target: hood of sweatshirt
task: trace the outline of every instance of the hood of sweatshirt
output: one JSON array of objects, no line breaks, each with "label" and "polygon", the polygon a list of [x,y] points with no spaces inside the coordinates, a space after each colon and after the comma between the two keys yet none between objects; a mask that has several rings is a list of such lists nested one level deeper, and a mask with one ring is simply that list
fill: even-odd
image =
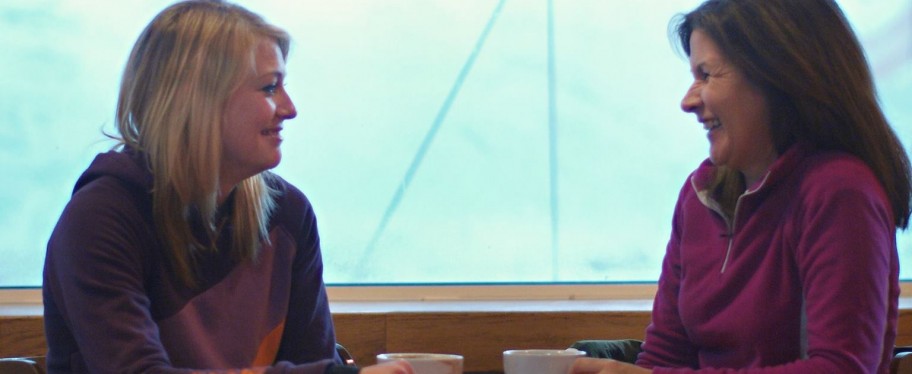
[{"label": "hood of sweatshirt", "polygon": [[90,165],[82,174],[78,179],[73,190],[74,194],[82,188],[91,182],[102,177],[108,176],[113,177],[131,186],[141,190],[151,191],[153,184],[153,176],[144,155],[129,148],[119,151],[111,151],[97,155]]}]

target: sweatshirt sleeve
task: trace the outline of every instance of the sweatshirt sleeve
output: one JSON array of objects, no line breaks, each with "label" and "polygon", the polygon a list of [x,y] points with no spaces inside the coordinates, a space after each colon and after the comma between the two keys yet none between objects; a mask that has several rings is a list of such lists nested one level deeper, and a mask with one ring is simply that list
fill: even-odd
[{"label": "sweatshirt sleeve", "polygon": [[335,337],[328,299],[323,278],[323,266],[316,218],[312,207],[304,195],[292,185],[286,183],[286,191],[283,200],[282,214],[297,214],[299,218],[289,219],[289,228],[292,232],[297,247],[292,272],[291,295],[284,333],[278,354],[278,360],[287,360],[293,362],[307,362],[332,357],[336,363],[341,363],[341,358],[337,357],[335,349]]},{"label": "sweatshirt sleeve", "polygon": [[[138,205],[129,198],[131,194],[114,183],[104,183],[100,179],[76,193],[65,209],[49,241],[45,266],[44,283],[46,332],[48,336],[50,357],[70,358],[62,365],[79,365],[84,362],[87,367],[72,369],[98,373],[129,372],[142,372],[169,365],[169,360],[159,340],[159,331],[150,313],[150,301],[144,288],[145,262],[150,260],[140,247],[149,237],[150,224],[142,220]],[[54,370],[58,362],[49,362],[49,369]],[[58,343],[63,341],[72,341],[72,345]]]}]

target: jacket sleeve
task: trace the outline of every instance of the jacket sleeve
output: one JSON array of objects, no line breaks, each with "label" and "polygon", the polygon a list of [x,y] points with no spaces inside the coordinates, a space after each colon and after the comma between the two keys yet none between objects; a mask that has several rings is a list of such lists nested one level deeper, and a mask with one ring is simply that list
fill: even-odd
[{"label": "jacket sleeve", "polygon": [[672,222],[672,232],[666,250],[653,307],[652,314],[652,320],[646,331],[646,337],[642,346],[643,350],[638,357],[637,365],[650,368],[659,367],[697,367],[696,349],[689,341],[678,311],[678,298],[682,272],[680,245],[680,237],[682,210],[690,188],[689,182],[685,184],[680,193],[675,209]]},{"label": "jacket sleeve", "polygon": [[[44,287],[46,330],[49,342],[68,342],[57,345],[49,344],[49,356],[60,357],[60,362],[49,362],[49,371],[70,370],[77,372],[108,373],[154,373],[221,372],[217,370],[194,370],[173,368],[161,342],[158,327],[152,316],[150,299],[144,285],[153,252],[142,249],[154,235],[151,223],[145,221],[130,193],[120,186],[110,183],[87,187],[76,194],[65,209],[49,241],[45,265]],[[323,374],[333,363],[333,354],[324,349],[331,340],[331,328],[322,328],[318,345],[308,341],[303,347],[317,346],[322,349],[313,355],[325,358],[302,364],[279,362],[273,367],[253,368],[239,368],[222,372],[235,372],[239,369],[254,369],[259,372],[282,373]],[[325,301],[314,304],[320,312],[307,314],[302,318],[314,324],[325,323],[328,319],[325,295],[321,284],[297,291],[316,293],[310,298]],[[297,300],[309,301],[304,296]]]},{"label": "jacket sleeve", "polygon": [[885,194],[873,173],[859,162],[839,167],[840,171],[805,187],[800,196],[805,201],[800,212],[801,234],[797,247],[796,260],[802,284],[807,320],[807,361],[797,363],[808,365],[789,372],[805,372],[876,373],[884,357],[885,344],[892,345],[896,331],[890,331],[888,321],[895,318],[898,289],[894,283],[898,276],[898,267],[893,216]]}]

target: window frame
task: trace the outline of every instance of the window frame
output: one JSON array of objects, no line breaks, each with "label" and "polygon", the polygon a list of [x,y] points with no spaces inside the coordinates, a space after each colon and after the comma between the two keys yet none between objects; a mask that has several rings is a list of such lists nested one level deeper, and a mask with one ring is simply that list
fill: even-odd
[{"label": "window frame", "polygon": [[[500,285],[427,285],[339,286],[331,285],[326,287],[330,302],[364,302],[417,301],[491,301],[546,300],[649,300],[653,299],[657,287],[656,283],[617,283],[613,284],[522,284]],[[0,305],[42,305],[41,288],[0,288]],[[912,298],[912,280],[900,281],[901,298]]]}]

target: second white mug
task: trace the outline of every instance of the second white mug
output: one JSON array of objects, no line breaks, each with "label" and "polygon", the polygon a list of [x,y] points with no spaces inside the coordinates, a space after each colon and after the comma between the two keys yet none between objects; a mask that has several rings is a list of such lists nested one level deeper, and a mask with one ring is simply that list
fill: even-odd
[{"label": "second white mug", "polygon": [[533,349],[521,350],[510,350],[503,352],[503,362],[505,374],[567,374],[576,358],[585,356],[585,352],[570,348],[566,350]]}]

